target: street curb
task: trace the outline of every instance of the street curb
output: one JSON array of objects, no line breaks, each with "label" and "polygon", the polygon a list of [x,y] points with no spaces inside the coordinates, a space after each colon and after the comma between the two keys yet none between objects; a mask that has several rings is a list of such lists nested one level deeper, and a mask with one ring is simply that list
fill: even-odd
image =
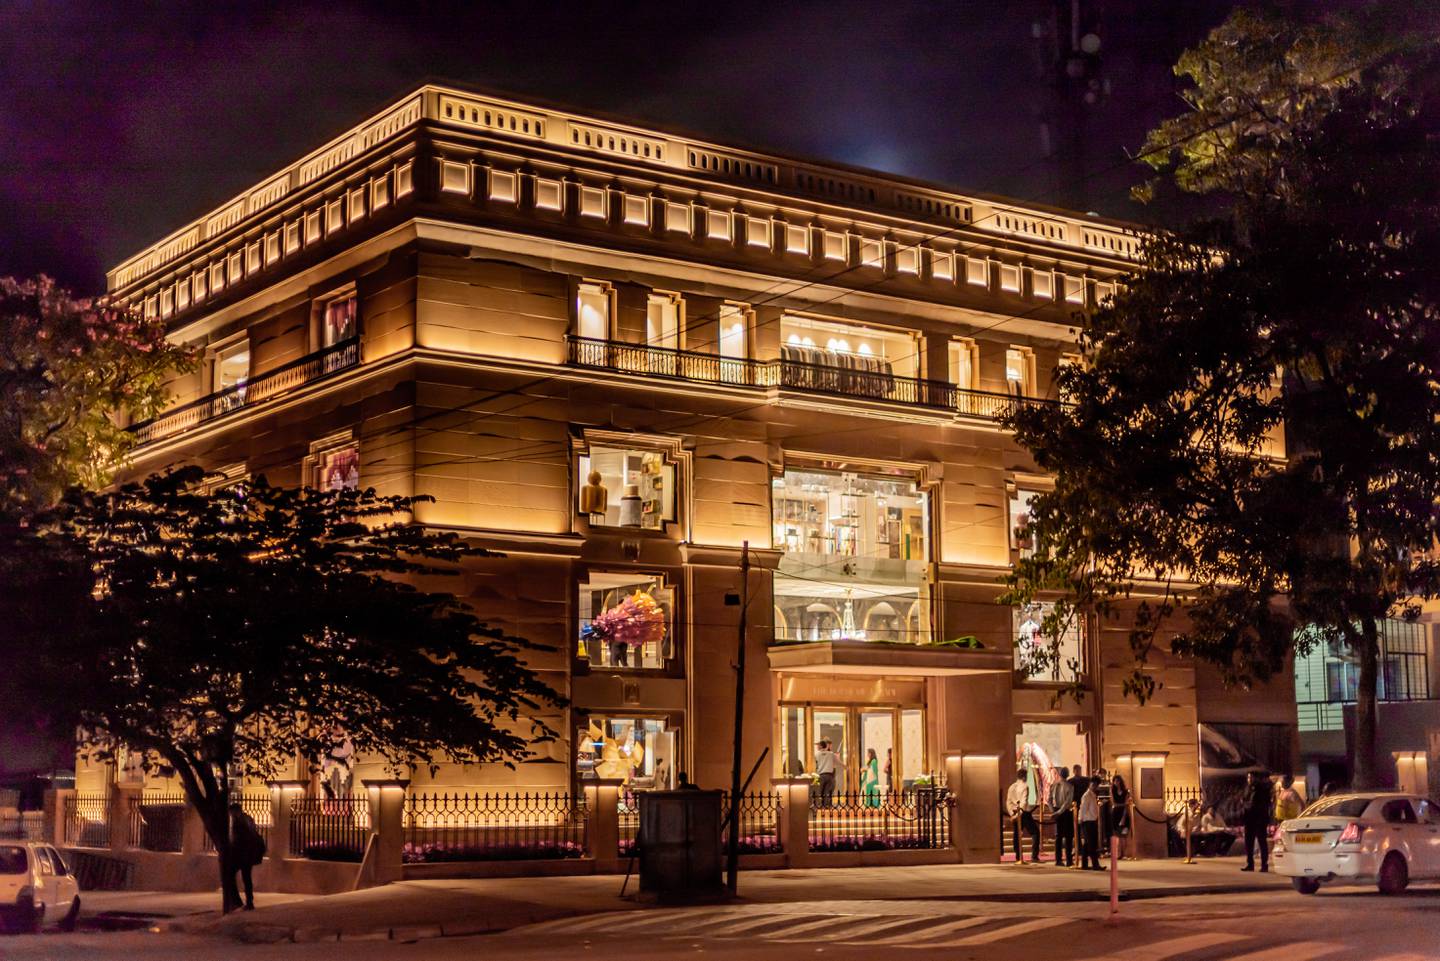
[{"label": "street curb", "polygon": [[[1009,903],[1068,903],[1109,900],[1109,892],[1103,891],[1090,891],[1014,892],[915,896],[900,900]],[[1118,896],[1121,901],[1147,900],[1215,894],[1234,894],[1289,890],[1282,885],[1234,884],[1235,885],[1182,886],[1158,888],[1121,889]]]}]

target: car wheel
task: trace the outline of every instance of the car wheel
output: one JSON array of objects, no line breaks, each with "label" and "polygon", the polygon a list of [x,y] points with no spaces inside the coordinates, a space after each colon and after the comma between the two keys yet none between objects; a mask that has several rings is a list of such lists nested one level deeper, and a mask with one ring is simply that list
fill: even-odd
[{"label": "car wheel", "polygon": [[1394,895],[1403,892],[1408,884],[1408,869],[1404,857],[1397,852],[1391,852],[1384,860],[1378,873],[1377,883],[1379,891],[1385,895]]},{"label": "car wheel", "polygon": [[1321,884],[1317,879],[1302,877],[1293,877],[1292,884],[1295,890],[1303,895],[1312,895],[1318,892]]},{"label": "car wheel", "polygon": [[78,896],[73,899],[69,909],[63,918],[59,921],[59,929],[64,932],[69,932],[74,931],[77,923],[81,907],[80,899]]}]

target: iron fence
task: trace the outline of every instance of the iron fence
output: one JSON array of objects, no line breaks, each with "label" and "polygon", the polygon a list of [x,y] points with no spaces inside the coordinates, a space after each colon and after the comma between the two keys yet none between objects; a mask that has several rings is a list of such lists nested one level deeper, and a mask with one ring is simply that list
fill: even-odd
[{"label": "iron fence", "polygon": [[371,832],[370,804],[367,796],[329,798],[298,798],[292,801],[290,815],[290,849],[291,855],[316,860],[343,861],[361,861]]},{"label": "iron fence", "polygon": [[[761,791],[743,794],[740,801],[737,824],[740,854],[760,854],[781,853],[783,849],[779,828],[781,802],[778,792]],[[722,823],[728,826],[730,822],[730,795],[727,791],[722,794]],[[728,845],[728,834],[722,837],[722,844]]]},{"label": "iron fence", "polygon": [[[232,794],[232,803],[239,801],[244,812],[254,821],[257,831],[269,847],[273,817],[272,801],[270,795],[266,794]],[[201,843],[203,851],[209,853],[215,852],[214,841],[206,830]]]},{"label": "iron fence", "polygon": [[811,799],[809,831],[809,846],[812,851],[846,851],[944,848],[949,846],[949,809],[947,792],[942,788],[929,787],[899,792],[842,792],[826,795],[816,790]]},{"label": "iron fence", "polygon": [[525,860],[580,858],[587,853],[587,814],[584,799],[565,792],[531,792],[509,793],[462,792],[409,796],[405,803],[403,860],[408,863],[467,861]]},{"label": "iron fence", "polygon": [[180,852],[183,847],[184,826],[188,804],[184,793],[153,793],[129,798],[127,815],[128,821],[128,835],[131,846],[157,852]]},{"label": "iron fence", "polygon": [[0,812],[0,838],[24,840],[44,840],[50,837],[46,822],[45,811],[24,811],[6,810]]},{"label": "iron fence", "polygon": [[305,356],[259,376],[236,384],[165,412],[150,420],[132,426],[130,430],[138,444],[144,444],[188,431],[201,424],[234,410],[276,397],[358,363],[360,356],[359,339],[351,339]]},{"label": "iron fence", "polygon": [[110,820],[109,797],[105,794],[77,794],[66,796],[64,806],[64,840],[66,845],[76,847],[108,848],[110,844]]}]

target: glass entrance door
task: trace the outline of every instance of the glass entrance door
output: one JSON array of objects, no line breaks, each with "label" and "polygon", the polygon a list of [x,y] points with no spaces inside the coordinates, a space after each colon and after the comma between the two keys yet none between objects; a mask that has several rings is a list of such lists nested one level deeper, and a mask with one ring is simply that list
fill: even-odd
[{"label": "glass entrance door", "polygon": [[860,749],[857,756],[858,768],[858,786],[862,793],[870,793],[872,786],[875,792],[882,794],[893,789],[887,784],[896,772],[895,743],[896,710],[891,709],[863,710],[859,712]]},{"label": "glass entrance door", "polygon": [[853,789],[853,780],[847,776],[852,763],[847,721],[848,712],[842,708],[837,709],[817,708],[813,710],[814,740],[817,744],[821,741],[828,741],[831,749],[840,757],[836,767],[836,777],[835,790],[840,793]]}]

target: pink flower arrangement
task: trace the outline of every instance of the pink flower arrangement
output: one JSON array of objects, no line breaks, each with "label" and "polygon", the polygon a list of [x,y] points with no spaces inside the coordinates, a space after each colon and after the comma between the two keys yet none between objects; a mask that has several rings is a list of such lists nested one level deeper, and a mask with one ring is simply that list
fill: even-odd
[{"label": "pink flower arrangement", "polygon": [[591,626],[596,633],[608,641],[622,643],[636,649],[647,643],[664,641],[666,633],[665,614],[653,597],[645,591],[638,590],[595,618]]}]

